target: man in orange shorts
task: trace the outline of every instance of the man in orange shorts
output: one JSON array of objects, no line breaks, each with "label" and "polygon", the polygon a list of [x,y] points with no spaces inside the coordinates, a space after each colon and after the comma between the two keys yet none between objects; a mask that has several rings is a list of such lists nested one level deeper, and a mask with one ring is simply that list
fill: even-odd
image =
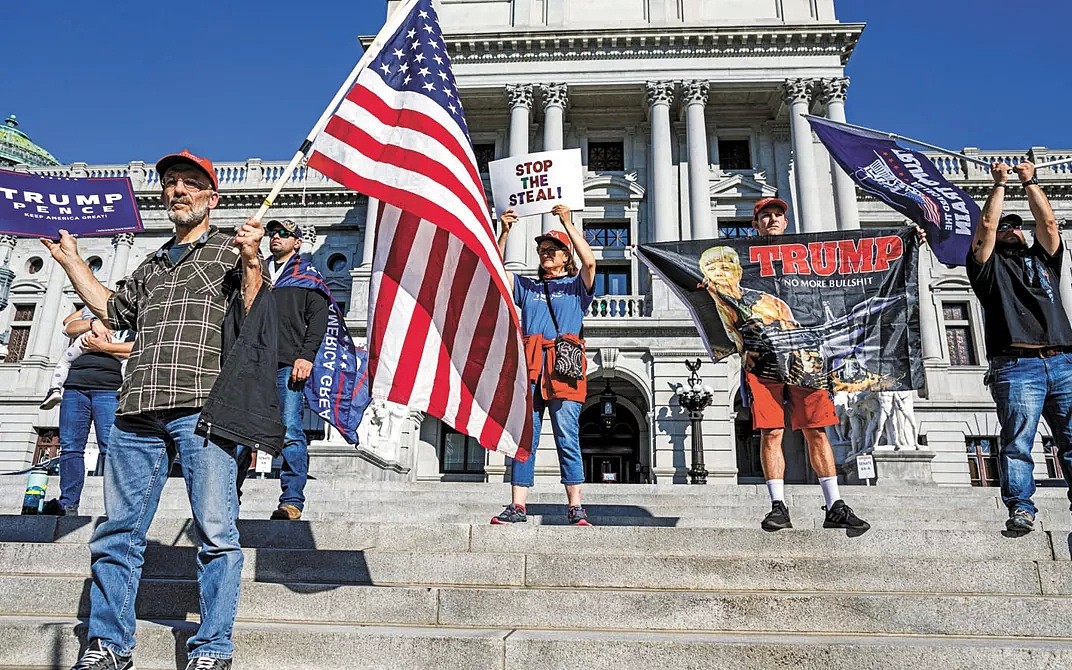
[{"label": "man in orange shorts", "polygon": [[[705,277],[703,284],[714,300],[728,334],[741,353],[751,405],[753,427],[761,432],[761,461],[773,507],[761,523],[765,530],[772,531],[793,527],[784,497],[784,479],[785,463],[782,447],[787,407],[790,415],[791,428],[802,432],[826,502],[824,527],[865,531],[870,525],[856,515],[840,498],[833,452],[824,428],[839,423],[829,391],[787,384],[777,378],[778,368],[773,352],[749,350],[749,343],[770,329],[789,330],[799,327],[786,303],[775,296],[740,286],[743,270],[736,252],[731,247],[714,247],[701,256],[700,265]],[[755,203],[753,225],[762,236],[782,235],[787,228],[786,203],[778,198],[766,198]]]}]

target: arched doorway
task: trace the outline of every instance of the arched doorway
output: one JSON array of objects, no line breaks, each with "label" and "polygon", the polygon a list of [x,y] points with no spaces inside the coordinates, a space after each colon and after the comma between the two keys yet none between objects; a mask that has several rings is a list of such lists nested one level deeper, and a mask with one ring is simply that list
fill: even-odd
[{"label": "arched doorway", "polygon": [[640,483],[648,478],[643,470],[640,454],[641,433],[634,414],[620,405],[609,429],[604,424],[599,403],[594,403],[582,412],[580,419],[580,444],[585,467],[586,483]]}]

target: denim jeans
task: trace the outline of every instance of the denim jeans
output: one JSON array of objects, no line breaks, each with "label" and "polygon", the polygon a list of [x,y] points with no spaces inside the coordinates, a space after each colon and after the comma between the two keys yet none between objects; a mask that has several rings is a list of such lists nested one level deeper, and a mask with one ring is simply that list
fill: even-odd
[{"label": "denim jeans", "polygon": [[990,388],[997,407],[997,416],[1001,427],[999,465],[1002,499],[1011,512],[1021,508],[1035,515],[1037,510],[1031,499],[1035,491],[1034,466],[1031,451],[1041,415],[1046,418],[1057,447],[1060,465],[1066,482],[1072,482],[1072,427],[1072,354],[1059,354],[1048,358],[995,357],[990,363]]},{"label": "denim jeans", "polygon": [[552,399],[545,402],[538,387],[533,387],[533,438],[532,449],[529,459],[523,463],[513,459],[511,483],[515,486],[532,487],[534,483],[535,460],[541,432],[544,408],[549,410],[555,442],[559,458],[561,482],[566,485],[584,484],[583,461],[579,441],[579,417],[582,404],[576,401]]},{"label": "denim jeans", "polygon": [[59,460],[61,494],[58,501],[65,507],[75,507],[79,505],[85,477],[85,451],[91,422],[94,426],[101,459],[107,454],[109,437],[118,404],[117,390],[107,390],[64,388],[59,417],[59,433],[61,450]]},{"label": "denim jeans", "polygon": [[135,646],[135,602],[143,566],[147,531],[157,509],[174,453],[178,453],[193,515],[193,525],[200,542],[197,560],[201,623],[198,632],[187,641],[189,657],[205,656],[226,659],[233,655],[232,631],[237,610],[243,557],[236,522],[238,516],[235,447],[193,433],[200,413],[195,410],[171,410],[117,417],[112,430],[109,458],[105,461],[105,511],[108,518],[97,527],[90,542],[92,577],[90,596],[89,639],[99,639],[105,647],[118,654],[129,655]]},{"label": "denim jeans", "polygon": [[[305,402],[302,387],[292,388],[289,383],[292,366],[279,367],[276,380],[281,410],[281,420],[286,428],[283,447],[281,454],[282,462],[280,473],[281,494],[279,504],[289,504],[303,510],[305,501],[304,490],[308,477],[308,445],[303,426]],[[252,458],[252,450],[244,445],[238,448],[239,474],[237,484],[240,491]]]}]

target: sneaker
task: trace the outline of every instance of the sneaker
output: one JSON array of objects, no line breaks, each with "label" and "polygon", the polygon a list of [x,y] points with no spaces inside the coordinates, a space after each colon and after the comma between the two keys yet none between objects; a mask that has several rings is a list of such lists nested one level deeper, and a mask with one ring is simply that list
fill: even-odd
[{"label": "sneaker", "polygon": [[567,516],[568,521],[571,525],[582,526],[591,526],[592,524],[588,520],[586,512],[582,506],[569,506]]},{"label": "sneaker", "polygon": [[94,640],[86,650],[71,670],[134,670],[131,656],[121,656],[105,648],[99,640]]},{"label": "sneaker", "polygon": [[198,657],[190,658],[186,666],[186,670],[230,670],[232,665],[231,659],[221,659],[201,656],[203,657]]},{"label": "sneaker", "polygon": [[[270,517],[271,520],[299,520],[302,516],[302,510],[293,505],[287,504],[282,504],[274,511],[273,511]],[[209,657],[200,657],[204,659]],[[215,661],[220,659],[211,659]]]},{"label": "sneaker", "polygon": [[44,504],[41,514],[45,515],[64,516],[78,516],[78,506],[73,506],[61,505],[58,499],[51,499]]},{"label": "sneaker", "polygon": [[53,408],[61,402],[62,396],[62,388],[54,387],[48,390],[45,398],[42,402],[39,407],[42,410],[48,410]]},{"label": "sneaker", "polygon": [[1006,530],[1013,532],[1026,533],[1034,530],[1034,516],[1028,511],[1021,508],[1011,512],[1009,518],[1006,522]]},{"label": "sneaker", "polygon": [[787,506],[785,505],[784,501],[773,501],[771,511],[766,515],[762,521],[761,526],[765,531],[773,531],[793,528],[792,524]]},{"label": "sneaker", "polygon": [[491,520],[491,524],[496,525],[502,525],[523,522],[527,522],[526,507],[519,505],[511,504],[506,506],[502,512]]},{"label": "sneaker", "polygon": [[828,510],[824,505],[823,509],[826,510],[826,515],[823,525],[824,528],[840,528],[861,531],[869,530],[870,524],[856,516],[852,509],[839,499],[833,503]]}]

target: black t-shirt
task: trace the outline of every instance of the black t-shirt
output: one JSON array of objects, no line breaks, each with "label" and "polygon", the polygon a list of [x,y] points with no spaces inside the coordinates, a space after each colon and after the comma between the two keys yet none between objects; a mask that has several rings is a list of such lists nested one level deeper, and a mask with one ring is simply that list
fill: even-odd
[{"label": "black t-shirt", "polygon": [[66,387],[87,390],[118,390],[122,381],[121,364],[120,360],[108,354],[97,352],[85,352],[72,362],[67,379],[64,385]]},{"label": "black t-shirt", "polygon": [[1062,303],[1059,288],[1063,254],[1063,243],[1051,257],[1037,240],[1032,246],[997,244],[987,263],[979,264],[970,251],[967,257],[967,273],[972,286],[983,307],[987,358],[993,358],[1014,345],[1063,346],[1072,348],[1072,329]]}]

